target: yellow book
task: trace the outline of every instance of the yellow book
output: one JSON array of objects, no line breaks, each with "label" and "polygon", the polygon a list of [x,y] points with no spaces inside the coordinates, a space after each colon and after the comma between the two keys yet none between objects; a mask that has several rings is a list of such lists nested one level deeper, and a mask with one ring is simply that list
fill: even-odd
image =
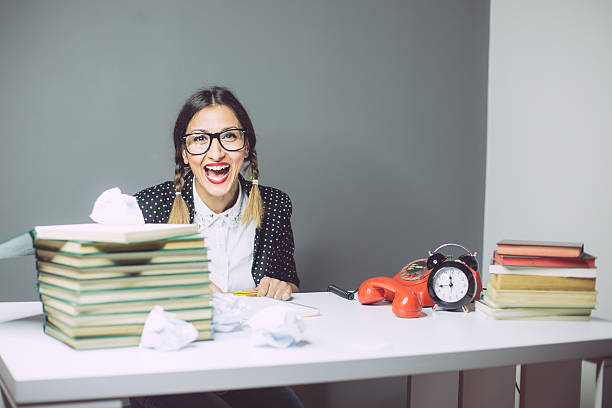
[{"label": "yellow book", "polygon": [[497,289],[493,286],[488,286],[485,293],[486,297],[499,307],[550,307],[573,308],[593,308],[596,304],[597,291],[554,291],[532,290],[503,290]]},{"label": "yellow book", "polygon": [[545,290],[568,291],[595,291],[596,278],[580,278],[553,276],[529,275],[493,274],[491,274],[488,286],[492,286],[496,289],[513,290]]}]

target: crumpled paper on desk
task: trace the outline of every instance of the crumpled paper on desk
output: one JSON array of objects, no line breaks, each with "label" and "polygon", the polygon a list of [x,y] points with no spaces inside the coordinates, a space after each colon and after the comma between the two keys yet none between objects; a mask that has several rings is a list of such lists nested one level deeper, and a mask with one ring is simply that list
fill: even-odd
[{"label": "crumpled paper on desk", "polygon": [[135,197],[127,194],[122,194],[118,187],[114,187],[103,192],[95,201],[90,217],[95,222],[101,224],[144,224],[144,218],[137,201]]},{"label": "crumpled paper on desk", "polygon": [[157,350],[168,351],[178,350],[195,341],[198,335],[197,329],[190,323],[180,319],[176,318],[174,314],[164,311],[163,307],[156,305],[149,314],[143,328],[140,343],[140,347],[145,348],[152,348]]},{"label": "crumpled paper on desk", "polygon": [[305,329],[305,325],[301,317],[297,315],[295,311],[289,308],[280,305],[266,308],[253,315],[245,324],[252,329],[251,336],[251,343],[256,346],[269,346],[277,348],[285,348],[296,344],[302,340]]},{"label": "crumpled paper on desk", "polygon": [[[283,301],[267,298],[240,296],[229,294],[213,294],[213,309],[214,307],[212,326],[213,330],[219,332],[241,331],[244,327],[250,327],[251,344],[257,346],[269,346],[279,348],[284,348],[294,345],[302,340],[305,329],[305,325],[301,317],[295,311],[283,304]],[[265,306],[269,303],[273,306]]]},{"label": "crumpled paper on desk", "polygon": [[247,308],[245,300],[239,296],[232,294],[225,294],[215,293],[212,302],[214,310],[212,322],[212,330],[220,332],[229,332],[242,329],[242,322],[244,319]]}]

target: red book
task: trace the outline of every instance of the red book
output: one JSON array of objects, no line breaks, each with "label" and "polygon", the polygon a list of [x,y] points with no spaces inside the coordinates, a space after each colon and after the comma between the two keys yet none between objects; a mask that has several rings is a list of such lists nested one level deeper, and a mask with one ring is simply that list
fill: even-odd
[{"label": "red book", "polygon": [[497,253],[504,255],[512,255],[554,257],[566,257],[573,258],[580,257],[583,251],[583,243],[536,241],[502,240],[497,243]]},{"label": "red book", "polygon": [[570,267],[591,268],[595,267],[595,257],[589,254],[585,253],[578,257],[571,258],[567,257],[543,257],[514,255],[509,255],[499,254],[496,250],[494,253],[494,259],[497,263],[508,266],[530,266],[553,267]]}]

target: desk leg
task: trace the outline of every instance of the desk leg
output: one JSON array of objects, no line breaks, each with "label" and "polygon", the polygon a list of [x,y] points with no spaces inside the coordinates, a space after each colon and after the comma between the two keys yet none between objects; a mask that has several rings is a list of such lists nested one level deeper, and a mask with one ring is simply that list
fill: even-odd
[{"label": "desk leg", "polygon": [[460,372],[459,403],[459,408],[480,408],[491,407],[493,400],[495,408],[515,408],[516,365],[509,366],[481,369],[465,370]]},{"label": "desk leg", "polygon": [[449,372],[430,374],[416,375],[407,377],[407,408],[421,408],[458,407],[459,372]]},{"label": "desk leg", "polygon": [[4,392],[1,388],[0,391],[0,408],[9,408],[10,406],[8,402],[8,400],[5,396]]},{"label": "desk leg", "polygon": [[515,408],[515,390],[516,366],[501,367],[450,372],[422,375],[416,375],[408,378],[407,385],[407,407],[422,408],[452,407],[457,408],[491,408],[491,401],[495,401],[495,408]]},{"label": "desk leg", "polygon": [[604,359],[597,363],[596,392],[595,407],[608,408],[612,408],[612,358]]},{"label": "desk leg", "polygon": [[580,407],[581,371],[582,365],[580,360],[567,361],[544,363],[521,365],[521,374],[520,397],[519,404],[520,408],[539,408],[547,406],[560,408],[567,407]]}]

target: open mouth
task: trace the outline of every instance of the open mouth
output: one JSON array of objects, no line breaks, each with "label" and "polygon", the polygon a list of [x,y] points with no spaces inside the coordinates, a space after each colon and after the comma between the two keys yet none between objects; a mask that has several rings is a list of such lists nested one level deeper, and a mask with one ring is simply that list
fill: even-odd
[{"label": "open mouth", "polygon": [[228,178],[230,169],[230,165],[227,163],[209,163],[204,166],[205,173],[207,178],[211,183],[215,184],[219,184],[224,182]]}]

